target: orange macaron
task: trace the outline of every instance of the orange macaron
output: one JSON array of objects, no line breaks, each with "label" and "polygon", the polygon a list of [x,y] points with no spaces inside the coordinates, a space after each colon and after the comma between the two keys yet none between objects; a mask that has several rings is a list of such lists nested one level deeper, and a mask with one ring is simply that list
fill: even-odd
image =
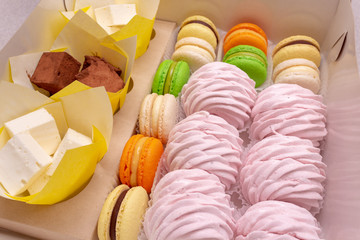
[{"label": "orange macaron", "polygon": [[164,150],[163,145],[159,139],[152,137],[147,137],[141,134],[137,134],[132,136],[127,142],[125,146],[120,160],[119,173],[121,183],[125,184],[131,187],[142,186],[150,194],[159,161]]},{"label": "orange macaron", "polygon": [[224,39],[223,49],[225,54],[230,49],[236,46],[241,45],[249,45],[258,48],[263,51],[266,56],[267,52],[267,48],[268,44],[267,37],[264,31],[260,27],[255,24],[251,23],[240,23],[230,29],[227,33]]}]

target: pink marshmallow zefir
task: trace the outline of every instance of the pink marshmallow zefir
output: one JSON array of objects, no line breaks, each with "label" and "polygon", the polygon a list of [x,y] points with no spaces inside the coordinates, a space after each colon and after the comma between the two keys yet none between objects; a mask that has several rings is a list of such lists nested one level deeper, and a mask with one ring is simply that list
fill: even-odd
[{"label": "pink marshmallow zefir", "polygon": [[[223,202],[224,194],[225,190],[224,185],[220,183],[219,179],[214,175],[199,169],[180,169],[168,173],[155,185],[153,190],[151,194],[151,202],[156,202],[160,199],[165,197],[168,195],[195,195],[202,194],[207,196],[219,202]],[[226,195],[227,202],[229,197],[230,196]]]},{"label": "pink marshmallow zefir", "polygon": [[199,111],[203,110],[223,118],[231,125],[240,130],[248,126],[250,118],[251,110],[254,104],[256,97],[255,82],[249,78],[247,74],[235,66],[233,65],[222,62],[214,62],[205,65],[198,69],[190,78],[187,84],[184,84],[181,95],[181,101],[184,111],[187,116]]},{"label": "pink marshmallow zefir", "polygon": [[321,141],[324,139],[327,133],[326,126],[326,107],[322,102],[322,96],[315,94],[311,91],[295,84],[273,84],[260,92],[251,113],[252,123],[249,132],[250,139],[255,140],[261,140],[266,137],[279,133],[283,135],[294,136],[311,140],[315,146],[319,146]]},{"label": "pink marshmallow zefir", "polygon": [[202,170],[195,169],[189,170],[176,170],[165,175],[158,183],[153,190],[151,203],[145,214],[143,224],[145,235],[148,240],[187,239],[197,240],[204,239],[234,239],[235,223],[233,216],[233,208],[230,207],[230,202],[229,195],[225,194],[224,187],[219,181],[217,177]]},{"label": "pink marshmallow zefir", "polygon": [[322,161],[322,157],[319,149],[313,146],[310,140],[301,139],[296,137],[277,134],[266,138],[260,141],[250,148],[247,154],[244,166],[241,171],[240,176],[240,181],[243,197],[251,204],[268,200],[276,200],[289,202],[309,210],[313,215],[318,214],[322,206],[324,191],[323,181],[325,180],[325,170],[326,166]]},{"label": "pink marshmallow zefir", "polygon": [[242,162],[241,155],[243,151],[242,146],[243,142],[239,135],[237,130],[223,119],[204,111],[200,111],[189,116],[177,123],[170,133],[168,142],[161,159],[160,164],[167,172],[179,169],[201,169],[217,176],[227,189],[236,182]]},{"label": "pink marshmallow zefir", "polygon": [[260,202],[250,207],[238,221],[236,225],[236,236],[235,240],[303,240],[307,239],[316,240],[321,239],[321,230],[318,222],[315,217],[310,214],[306,209],[290,203],[270,200],[271,201]]}]

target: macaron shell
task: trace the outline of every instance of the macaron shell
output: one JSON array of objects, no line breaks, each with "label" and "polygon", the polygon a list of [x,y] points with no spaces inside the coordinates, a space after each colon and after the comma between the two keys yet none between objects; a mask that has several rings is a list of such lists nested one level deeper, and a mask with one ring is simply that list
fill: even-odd
[{"label": "macaron shell", "polygon": [[140,160],[140,154],[143,147],[148,137],[143,137],[139,139],[138,140],[135,145],[132,156],[131,166],[130,173],[130,186],[133,187],[138,185],[137,182],[137,171]]},{"label": "macaron shell", "polygon": [[275,79],[276,79],[277,75],[286,69],[296,66],[306,66],[313,69],[319,74],[320,74],[320,72],[318,68],[315,64],[315,63],[307,59],[301,58],[294,58],[292,59],[286,60],[282,62],[275,67],[273,71],[272,78]]},{"label": "macaron shell", "polygon": [[216,37],[212,31],[212,30],[205,26],[201,24],[195,23],[191,23],[181,28],[178,34],[177,41],[181,40],[182,38],[191,37],[195,37],[200,38],[208,42],[213,48],[215,50],[217,46],[217,41]]},{"label": "macaron shell", "polygon": [[171,81],[169,92],[171,94],[177,97],[180,92],[181,92],[183,85],[185,85],[187,82],[190,76],[190,69],[189,65],[185,62],[183,61],[179,61],[175,67]]},{"label": "macaron shell", "polygon": [[170,67],[173,61],[169,59],[165,60],[159,65],[159,66],[153,80],[152,87],[152,92],[155,93],[159,94],[163,94],[163,91],[165,83],[166,78]]},{"label": "macaron shell", "polygon": [[149,94],[144,98],[140,108],[139,119],[139,127],[140,133],[146,136],[151,136],[151,113],[154,101],[158,95],[159,94],[153,93],[151,94]]},{"label": "macaron shell", "polygon": [[[188,37],[197,37],[202,39],[210,43],[214,50],[216,49],[219,39],[219,35],[215,25],[214,24],[211,20],[204,16],[198,15],[194,15],[187,18],[182,22],[178,35],[177,41],[178,41],[183,38]],[[195,22],[198,21],[205,23],[204,24],[198,23]]]},{"label": "macaron shell", "polygon": [[129,189],[128,185],[123,184],[118,186],[107,196],[107,197],[104,203],[98,220],[97,231],[98,236],[99,240],[110,240],[110,231],[109,233],[111,217],[113,209],[116,203],[118,198],[122,192]]},{"label": "macaron shell", "polygon": [[288,59],[297,58],[304,58],[314,62],[318,68],[320,65],[321,60],[320,51],[320,46],[318,42],[314,39],[309,36],[303,35],[295,35],[286,38],[282,40],[277,44],[273,50],[272,56],[273,60],[273,68],[275,68],[279,63]]},{"label": "macaron shell", "polygon": [[237,46],[238,45],[248,45],[253,46],[260,49],[261,50],[266,54],[267,54],[267,45],[264,41],[263,39],[259,38],[260,35],[253,32],[248,31],[238,30],[238,31],[233,33],[233,35],[230,35],[224,43],[224,51],[225,53],[233,47]]},{"label": "macaron shell", "polygon": [[286,69],[279,73],[275,79],[274,78],[274,83],[285,83],[296,84],[301,86],[310,90],[316,94],[318,93],[320,89],[321,83],[318,72],[312,68],[305,66],[294,66]]},{"label": "macaron shell", "polygon": [[150,194],[153,183],[158,164],[162,155],[164,150],[163,145],[160,140],[156,138],[150,137],[146,141],[141,151],[139,163],[137,173],[138,171],[137,178],[138,185],[143,187]]},{"label": "macaron shell", "polygon": [[273,55],[279,50],[284,47],[289,45],[290,43],[299,42],[306,42],[309,43],[305,45],[313,45],[316,49],[320,50],[320,46],[318,42],[313,38],[309,36],[303,35],[294,35],[286,38],[285,38],[276,44],[275,48],[273,50]]},{"label": "macaron shell", "polygon": [[143,135],[139,134],[135,135],[133,135],[127,142],[124,147],[120,161],[119,168],[119,175],[121,183],[125,184],[129,186],[130,186],[131,166],[133,152],[136,144],[138,140],[144,137]]},{"label": "macaron shell", "polygon": [[150,136],[157,138],[158,138],[158,120],[160,115],[161,109],[164,99],[164,95],[158,95],[155,100],[152,107],[151,114],[151,123]]},{"label": "macaron shell", "polygon": [[[265,54],[259,49],[255,47],[247,45],[241,45],[234,47],[227,52],[222,61],[236,66],[245,72],[256,83],[255,87],[258,87],[262,85],[266,79],[267,75],[267,58]],[[256,55],[254,57],[250,55]]]},{"label": "macaron shell", "polygon": [[249,45],[239,45],[234,47],[227,52],[223,58],[223,61],[225,61],[231,58],[235,55],[249,55],[249,56],[253,55],[253,56],[261,61],[267,68],[267,58],[265,54],[259,49],[253,46]]},{"label": "macaron shell", "polygon": [[253,23],[240,23],[236,25],[229,30],[224,39],[225,39],[232,33],[236,31],[242,29],[246,29],[257,33],[262,36],[261,37],[265,39],[266,43],[267,41],[267,37],[265,33],[262,28],[261,28],[257,25]]},{"label": "macaron shell", "polygon": [[170,66],[166,79],[163,91],[163,94],[169,93],[170,87],[171,83],[172,84],[175,67],[178,65],[178,62],[175,61],[174,60]]},{"label": "macaron shell", "polygon": [[186,45],[181,47],[176,50],[175,51],[172,56],[172,59],[176,61],[184,61],[188,63],[190,68],[192,72],[194,72],[199,68],[204,65],[208,63],[213,62],[213,59],[211,55],[205,50],[196,46],[188,45]]},{"label": "macaron shell", "polygon": [[229,30],[224,39],[224,44],[223,48],[224,52],[225,53],[232,48],[238,45],[248,45],[253,46],[260,49],[261,50],[266,54],[267,54],[267,45],[268,47],[267,38],[265,32],[258,26],[254,24],[250,23],[240,23]]},{"label": "macaron shell", "polygon": [[251,57],[245,56],[237,56],[239,57],[234,57],[227,60],[225,62],[236,66],[245,72],[251,79],[255,81],[255,87],[259,87],[260,86],[265,82],[267,75],[267,69],[263,63],[257,59]]},{"label": "macaron shell", "polygon": [[121,239],[136,240],[140,231],[143,218],[145,212],[148,206],[148,202],[149,200],[148,195],[144,188],[140,187],[132,187],[127,193],[120,207],[119,213],[117,218],[116,231],[116,239]]},{"label": "macaron shell", "polygon": [[200,15],[195,15],[191,16],[187,18],[182,22],[181,27],[182,27],[190,22],[195,20],[204,22],[209,25],[210,25],[210,26],[214,31],[217,38],[219,39],[219,35],[217,31],[216,27],[212,21],[208,18],[204,16]]},{"label": "macaron shell", "polygon": [[158,137],[164,145],[165,144],[166,144],[168,140],[169,133],[171,130],[175,125],[177,121],[178,108],[178,104],[174,96],[170,94],[166,94],[165,96],[164,94],[164,100],[162,103],[158,120]]},{"label": "macaron shell", "polygon": [[216,56],[215,53],[215,52],[212,46],[206,41],[200,38],[194,37],[185,37],[187,38],[183,38],[175,43],[175,50],[183,46],[188,45],[193,45],[202,48],[207,51],[209,52],[213,59],[214,61]]},{"label": "macaron shell", "polygon": [[277,52],[273,57],[273,68],[274,68],[280,63],[286,60],[294,58],[304,58],[314,62],[318,68],[320,66],[321,58],[320,53],[316,47],[310,45],[300,44],[296,44],[294,45],[290,45],[280,49]]}]

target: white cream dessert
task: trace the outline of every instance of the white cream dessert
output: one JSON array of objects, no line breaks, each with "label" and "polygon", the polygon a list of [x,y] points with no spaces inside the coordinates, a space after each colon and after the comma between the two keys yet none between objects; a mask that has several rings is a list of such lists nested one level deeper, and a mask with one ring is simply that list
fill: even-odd
[{"label": "white cream dessert", "polygon": [[47,173],[52,175],[59,164],[64,155],[65,155],[66,151],[72,149],[91,144],[92,142],[91,138],[88,137],[70,128],[69,128],[66,133],[60,144],[53,157],[53,161],[52,165],[48,169]]},{"label": "white cream dessert", "polygon": [[10,139],[0,151],[0,182],[11,195],[16,195],[25,191],[30,184],[51,164],[52,160],[51,158],[29,133],[23,132],[25,133],[18,133]]},{"label": "white cream dessert", "polygon": [[66,133],[54,155],[52,164],[49,167],[46,172],[43,173],[28,189],[29,193],[32,194],[36,193],[42,190],[45,185],[46,185],[50,178],[54,173],[56,169],[60,163],[66,152],[68,150],[80,147],[91,144],[92,142],[91,138],[88,137],[70,128],[69,128]]},{"label": "white cream dessert", "polygon": [[45,151],[48,155],[52,155],[56,150],[61,141],[60,135],[56,124],[55,120],[52,115],[47,112],[44,108],[42,108],[7,122],[4,124],[7,131],[10,137],[12,137],[18,133],[29,132],[32,137],[36,140]]}]

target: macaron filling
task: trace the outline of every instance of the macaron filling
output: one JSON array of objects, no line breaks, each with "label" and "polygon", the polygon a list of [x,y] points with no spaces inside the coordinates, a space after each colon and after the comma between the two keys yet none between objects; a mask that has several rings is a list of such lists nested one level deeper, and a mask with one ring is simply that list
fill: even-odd
[{"label": "macaron filling", "polygon": [[229,55],[226,59],[222,60],[225,61],[234,57],[239,57],[246,56],[255,58],[262,62],[265,65],[263,66],[267,66],[267,62],[260,56],[254,53],[248,52],[239,52]]},{"label": "macaron filling", "polygon": [[286,47],[289,46],[293,45],[302,44],[309,45],[314,47],[319,51],[320,51],[319,46],[318,46],[312,42],[311,41],[303,40],[295,40],[291,41],[285,44],[281,47],[277,49],[277,50],[273,52],[273,56],[281,49]]},{"label": "macaron filling", "polygon": [[173,61],[169,68],[169,70],[168,70],[164,86],[163,94],[169,93],[171,84],[174,71],[175,67],[176,67],[177,63],[176,61]]},{"label": "macaron filling", "polygon": [[122,203],[127,193],[130,189],[126,189],[120,194],[114,206],[111,216],[109,229],[110,239],[112,240],[116,240],[116,229],[117,217]]},{"label": "macaron filling", "polygon": [[137,186],[137,171],[140,159],[141,152],[144,145],[148,137],[144,137],[140,139],[139,139],[136,144],[132,155],[132,159],[130,173],[130,185],[133,186]]},{"label": "macaron filling", "polygon": [[217,45],[219,41],[217,33],[215,29],[209,24],[203,21],[199,20],[192,20],[188,22],[183,26],[179,29],[179,32],[182,28],[183,27],[189,24],[194,23],[200,24],[205,26],[209,28],[214,34],[216,38],[217,43]]}]

